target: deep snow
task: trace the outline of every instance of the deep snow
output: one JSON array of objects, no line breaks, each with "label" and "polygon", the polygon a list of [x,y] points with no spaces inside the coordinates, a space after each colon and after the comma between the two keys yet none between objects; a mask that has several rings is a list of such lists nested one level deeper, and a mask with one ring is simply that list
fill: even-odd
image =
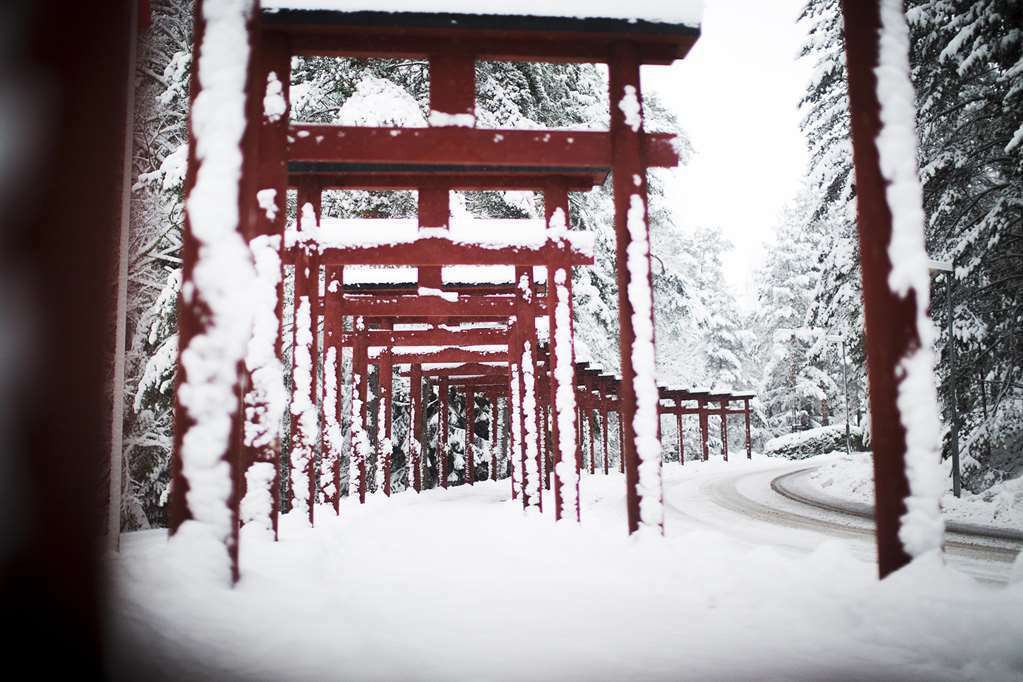
[{"label": "deep snow", "polygon": [[553,524],[553,514],[525,516],[507,481],[370,499],[362,508],[344,498],[341,520],[322,507],[312,530],[299,518],[283,518],[278,545],[243,532],[242,580],[234,590],[224,587],[189,555],[170,551],[163,530],[125,534],[120,555],[111,560],[117,588],[113,614],[121,637],[167,673],[262,679],[817,679],[850,674],[859,679],[1018,679],[1023,672],[1023,583],[1005,587],[980,584],[928,555],[882,583],[851,542],[816,538],[811,545],[788,544],[797,532],[780,529],[776,544],[751,541],[725,530],[730,513],[701,498],[702,482],[732,471],[771,470],[778,462],[756,460],[665,465],[666,537],[626,538],[622,477],[584,476],[582,483],[583,525]]},{"label": "deep snow", "polygon": [[[982,493],[974,494],[964,489],[961,498],[956,497],[947,489],[940,500],[943,514],[947,520],[1009,529],[1023,532],[1023,478],[1017,478],[998,483]],[[848,457],[842,451],[803,461],[808,464],[819,464],[818,468],[808,476],[808,481],[813,487],[830,496],[845,500],[872,505],[874,500],[873,476],[871,456],[869,452],[853,453]]]}]

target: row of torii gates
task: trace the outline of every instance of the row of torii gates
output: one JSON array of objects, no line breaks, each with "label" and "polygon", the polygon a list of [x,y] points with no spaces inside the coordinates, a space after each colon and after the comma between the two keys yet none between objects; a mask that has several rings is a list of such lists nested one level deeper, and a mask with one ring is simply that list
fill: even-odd
[{"label": "row of torii gates", "polygon": [[[273,350],[247,365],[240,380],[243,402],[225,459],[233,469],[235,532],[227,541],[237,571],[237,507],[253,486],[267,487],[273,502],[266,515],[242,520],[276,525],[280,463],[279,405],[273,404],[280,359],[284,268],[293,267],[295,304],[292,367],[290,481],[293,512],[312,514],[320,494],[339,508],[342,416],[339,385],[351,384],[349,491],[365,499],[369,436],[366,432],[370,351],[379,369],[378,478],[387,494],[391,484],[393,364],[411,366],[413,488],[422,486],[421,378],[434,365],[448,365],[442,375],[440,449],[444,453],[448,387],[504,393],[509,403],[512,489],[527,508],[541,506],[541,483],[553,477],[555,518],[579,518],[579,470],[582,464],[581,411],[595,406],[588,397],[601,390],[600,408],[619,414],[621,468],[626,474],[629,530],[662,529],[659,414],[698,414],[706,437],[710,400],[726,419],[731,395],[667,393],[674,406],[664,406],[654,376],[653,304],[647,202],[647,169],[678,165],[674,136],[644,132],[639,68],[645,64],[667,64],[684,56],[700,33],[690,26],[619,20],[352,12],[268,7],[252,14],[248,27],[250,45],[239,228],[252,245],[257,266],[279,260],[276,273],[263,272],[276,286]],[[294,55],[427,58],[429,65],[430,127],[413,129],[301,124],[288,120],[290,64]],[[478,59],[595,62],[608,64],[610,130],[486,130],[475,127],[475,69]],[[570,228],[570,193],[602,185],[609,172],[613,180],[620,320],[621,380],[577,368],[573,352],[571,268],[593,264],[592,239]],[[328,236],[322,228],[321,193],[333,189],[418,191],[418,230],[395,239],[377,238],[373,225]],[[522,190],[542,192],[546,227],[540,238],[470,229],[454,235],[450,223],[451,191]],[[171,533],[191,516],[181,444],[191,419],[186,406],[178,398],[170,507]],[[367,266],[416,268],[416,280],[410,287],[378,287],[369,292],[345,285],[345,270]],[[442,270],[448,266],[504,266],[514,269],[512,281],[488,286],[446,286]],[[206,324],[201,301],[184,297],[179,312],[179,347],[185,349]],[[200,245],[186,220],[182,289],[188,292]],[[205,22],[198,2],[191,93],[197,93]],[[288,188],[297,189],[297,230],[286,227]],[[197,159],[192,136],[185,194],[196,184]],[[352,347],[352,376],[342,377],[342,349]],[[546,316],[548,339],[542,351],[535,321]],[[544,448],[548,411],[552,466],[545,466]],[[319,401],[323,406],[322,452],[318,460]],[[440,457],[440,484],[447,486],[446,457]],[[547,272],[542,295],[533,268]],[[187,368],[178,361],[179,382],[188,382]],[[318,348],[318,320],[323,319],[323,349]],[[319,386],[314,374],[322,356],[323,378]]]},{"label": "row of torii gates", "polygon": [[[273,505],[244,521],[275,525],[281,450],[281,332],[284,268],[295,268],[295,317],[290,468],[293,510],[310,515],[320,493],[339,505],[342,415],[338,387],[348,380],[355,391],[348,423],[351,439],[349,487],[364,498],[370,450],[366,416],[370,348],[379,367],[381,472],[385,492],[389,491],[393,364],[408,365],[414,380],[430,374],[431,365],[471,366],[466,373],[448,372],[442,384],[509,400],[513,490],[527,508],[541,506],[541,483],[551,477],[555,518],[578,519],[582,441],[579,409],[592,409],[595,390],[619,417],[622,469],[625,475],[629,532],[663,532],[660,415],[699,414],[706,458],[707,417],[712,413],[727,418],[732,400],[743,401],[749,454],[749,396],[663,390],[656,385],[647,190],[647,169],[675,167],[680,160],[672,135],[644,132],[640,66],[669,64],[685,56],[700,34],[692,26],[630,20],[294,9],[296,3],[268,0],[248,15],[247,32],[251,53],[247,69],[238,230],[250,244],[271,302],[259,312],[265,329],[252,342],[266,346],[239,366],[235,417],[222,460],[231,471],[231,532],[224,538],[237,579],[239,508],[242,497],[268,492]],[[430,127],[413,129],[302,124],[288,120],[291,58],[298,55],[427,59],[429,66]],[[475,70],[478,59],[603,63],[609,68],[609,130],[488,130],[475,127]],[[571,269],[592,264],[592,241],[570,228],[570,193],[599,186],[610,172],[613,187],[621,378],[612,380],[576,365],[573,351]],[[327,236],[322,228],[321,195],[331,189],[418,191],[418,220],[414,233],[397,239],[374,238],[374,228]],[[455,236],[450,219],[451,191],[523,190],[543,193],[545,224],[540,239],[470,230]],[[887,464],[893,483],[877,481],[882,574],[907,557],[897,537],[897,511],[903,503],[906,477],[900,468],[905,436],[882,408],[879,448],[891,442],[899,458]],[[192,282],[202,245],[187,211],[183,249],[183,295],[179,311],[179,384],[190,381],[184,357],[193,341],[210,330],[210,310]],[[182,444],[196,420],[177,392],[170,506],[171,533],[191,518],[189,468],[182,458]],[[346,285],[346,271],[367,266],[416,268],[415,283],[363,292]],[[510,281],[484,286],[448,286],[442,273],[447,266],[502,266],[513,269]],[[871,368],[872,398],[894,406],[894,370],[888,358]],[[191,94],[198,93],[207,19],[197,0]],[[883,282],[888,262],[877,264],[864,255],[865,290],[868,300],[884,295],[866,280]],[[422,430],[414,425],[409,454],[414,463],[413,488],[422,485]],[[189,197],[200,167],[193,134],[184,191]],[[297,230],[286,226],[288,188],[298,189]],[[421,424],[421,381],[412,380],[413,425]],[[899,304],[886,299],[867,314],[868,327]],[[883,203],[883,181],[864,188],[859,197]],[[341,377],[341,352],[352,347],[352,376]],[[323,403],[323,450],[317,463],[318,402]],[[859,32],[875,25],[876,15],[856,16],[849,6]],[[548,426],[545,411],[549,411],[551,467],[540,454]],[[547,345],[542,349],[535,322],[547,317]],[[912,340],[873,336],[899,350]],[[314,380],[318,357],[324,360],[321,386]],[[538,288],[533,268],[542,268],[547,277]],[[325,323],[321,350],[315,322]],[[856,38],[872,49],[872,39],[862,32]],[[502,350],[472,350],[496,343]]]}]

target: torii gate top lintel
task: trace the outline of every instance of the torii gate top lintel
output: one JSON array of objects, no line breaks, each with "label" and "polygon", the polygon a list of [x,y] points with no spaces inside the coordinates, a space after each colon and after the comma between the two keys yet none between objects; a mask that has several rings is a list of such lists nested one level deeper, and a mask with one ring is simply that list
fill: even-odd
[{"label": "torii gate top lintel", "polygon": [[637,45],[642,64],[667,64],[685,57],[700,35],[698,2],[675,0],[669,10],[662,1],[638,0],[628,3],[628,10],[602,6],[598,3],[560,0],[541,10],[533,5],[520,14],[512,7],[494,7],[490,13],[465,12],[468,3],[439,1],[395,4],[392,10],[385,1],[369,4],[312,2],[300,0],[263,0],[262,22],[267,29],[288,34],[296,54],[421,57],[444,52],[501,60],[529,60],[555,62],[606,62],[613,43],[628,42]]}]

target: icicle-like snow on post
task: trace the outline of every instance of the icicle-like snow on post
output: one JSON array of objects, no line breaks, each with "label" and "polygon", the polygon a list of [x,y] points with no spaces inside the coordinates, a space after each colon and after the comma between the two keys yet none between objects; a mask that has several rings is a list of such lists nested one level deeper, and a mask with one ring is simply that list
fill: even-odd
[{"label": "icicle-like snow on post", "polygon": [[558,422],[558,439],[554,470],[560,484],[563,519],[578,519],[579,511],[578,497],[579,473],[575,457],[576,449],[575,416],[576,411],[570,311],[570,293],[567,287],[567,274],[565,268],[558,268],[554,273],[555,289],[556,320],[555,339],[557,392],[554,417]]},{"label": "icicle-like snow on post", "polygon": [[519,374],[519,367],[513,362],[510,367],[510,384],[511,430],[512,436],[509,443],[509,456],[512,460],[511,477],[513,493],[521,494],[522,490],[523,462],[521,435],[522,417],[520,407]]},{"label": "icicle-like snow on post", "polygon": [[635,336],[631,356],[635,378],[636,411],[633,421],[638,467],[637,489],[640,496],[640,525],[659,533],[663,532],[662,482],[661,477],[662,458],[658,432],[658,404],[659,398],[656,377],[652,300],[650,285],[650,256],[645,203],[638,195],[632,194],[628,217],[628,227],[631,239],[627,252],[627,262],[630,275],[628,296],[633,308],[632,322]]},{"label": "icicle-like snow on post", "polygon": [[233,513],[228,503],[233,489],[230,465],[224,460],[237,408],[238,365],[244,359],[252,327],[252,306],[250,294],[255,278],[251,255],[239,231],[239,186],[244,158],[240,146],[245,129],[246,82],[249,51],[246,22],[252,2],[244,0],[207,0],[202,6],[205,29],[197,65],[200,89],[192,105],[191,123],[198,166],[193,187],[185,203],[192,235],[198,243],[198,254],[189,280],[184,284],[182,294],[187,304],[199,303],[206,311],[205,324],[181,351],[180,360],[185,376],[177,394],[192,423],[181,439],[180,454],[183,476],[188,482],[187,505],[191,520],[180,527],[174,538],[190,537],[207,545],[211,540],[226,547],[233,533]]},{"label": "icicle-like snow on post", "polygon": [[[276,448],[279,442],[281,421],[287,405],[287,395],[283,380],[283,368],[276,351],[279,326],[277,315],[277,288],[280,281],[281,265],[278,253],[280,237],[263,235],[250,240],[250,248],[256,268],[256,281],[251,294],[254,305],[253,333],[249,341],[245,361],[251,383],[245,398],[244,444],[248,447],[263,450]],[[245,497],[241,502],[241,521],[247,525],[271,528],[272,494],[270,488],[275,475],[275,463],[270,461],[253,462],[245,473],[247,483]]]},{"label": "icicle-like snow on post", "polygon": [[315,501],[309,499],[309,466],[311,458],[314,457],[317,420],[315,408],[310,398],[312,379],[312,362],[311,351],[313,340],[311,325],[311,306],[308,296],[301,296],[295,319],[295,366],[293,392],[291,406],[291,414],[297,417],[298,430],[292,437],[290,477],[292,492],[292,512],[302,514],[304,518],[308,518],[310,507]]},{"label": "icicle-like snow on post", "polygon": [[323,373],[324,391],[323,409],[324,413],[324,442],[325,446],[321,459],[320,473],[324,502],[331,503],[336,493],[334,474],[335,469],[340,467],[340,458],[343,446],[343,434],[338,417],[340,406],[340,394],[337,383],[338,371],[338,356],[337,347],[328,348],[325,356]]},{"label": "icicle-like snow on post", "polygon": [[[385,398],[383,390],[378,389],[377,408],[377,433],[378,451],[375,472],[375,494],[384,494],[386,484],[385,479],[393,446],[391,439],[387,436],[388,402]],[[381,362],[378,366],[378,372],[382,372],[385,364]],[[384,381],[381,377],[380,382]]]},{"label": "icicle-like snow on post", "polygon": [[945,484],[940,462],[941,423],[934,380],[934,328],[928,316],[930,283],[924,233],[923,193],[918,174],[915,120],[915,94],[910,78],[909,51],[909,31],[901,0],[882,0],[879,66],[876,71],[882,128],[877,140],[881,171],[887,181],[886,196],[892,219],[892,237],[887,249],[892,266],[888,287],[901,298],[914,294],[917,312],[916,329],[921,347],[909,351],[902,360],[897,402],[902,424],[906,432],[906,469],[910,488],[899,536],[907,552],[914,557],[942,548],[944,527],[939,505]]},{"label": "icicle-like snow on post", "polygon": [[523,474],[524,487],[523,492],[527,499],[529,508],[540,508],[540,472],[538,466],[538,441],[535,388],[535,369],[532,358],[532,342],[528,340],[524,344],[521,369],[523,381],[522,414],[520,418],[524,420],[525,440],[523,451],[524,455]]}]

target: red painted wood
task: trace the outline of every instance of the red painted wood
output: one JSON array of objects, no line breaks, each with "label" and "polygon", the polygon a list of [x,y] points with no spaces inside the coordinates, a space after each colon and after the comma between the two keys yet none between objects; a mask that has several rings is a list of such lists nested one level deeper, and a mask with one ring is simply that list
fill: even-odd
[{"label": "red painted wood", "polygon": [[488,398],[491,409],[490,421],[491,431],[491,447],[490,478],[492,481],[496,481],[498,477],[498,455],[497,451],[498,445],[498,392],[492,389],[488,391]]},{"label": "red painted wood", "polygon": [[[383,476],[384,494],[389,497],[391,493],[392,453],[391,440],[392,436],[393,402],[393,372],[392,355],[389,349],[385,349],[381,354],[378,361],[379,383],[379,396],[381,408],[379,416],[378,434],[382,434],[383,438],[378,438],[378,457],[377,466],[383,468]],[[390,320],[386,320],[385,325],[389,327],[394,326]]]},{"label": "red painted wood", "polygon": [[617,427],[619,443],[619,473],[624,474],[624,434],[621,414],[620,410],[616,410],[617,416]]},{"label": "red painted wood", "polygon": [[274,29],[286,31],[292,36],[297,54],[384,58],[422,58],[437,54],[472,54],[495,61],[526,61],[596,63],[607,62],[610,43],[621,41],[636,43],[643,63],[667,65],[685,56],[700,34],[698,28],[659,34],[639,32],[597,30],[593,28],[552,31],[548,25],[541,31],[499,29],[469,30],[455,26],[447,28],[363,27],[349,25],[329,26],[287,23],[292,25],[275,25]]},{"label": "red painted wood", "polygon": [[442,379],[440,383],[440,404],[437,457],[438,463],[437,467],[441,487],[446,489],[448,485],[448,455],[447,448],[449,440],[449,406],[450,390],[446,380]]},{"label": "red painted wood", "polygon": [[720,422],[722,445],[722,453],[724,461],[728,462],[728,442],[727,417],[726,402],[722,401],[721,404],[721,409],[718,413],[720,417]]},{"label": "red painted wood", "polygon": [[[368,349],[364,343],[358,342],[353,348],[353,375],[357,376],[356,392],[360,402],[358,418],[364,430],[368,430],[368,404]],[[367,488],[367,467],[365,457],[357,452],[353,438],[352,445],[354,455],[352,459],[358,476],[358,487],[356,491],[351,490],[351,475],[349,479],[349,496],[358,494],[360,505],[365,503]],[[358,330],[362,325],[362,320],[357,318],[354,325]]]},{"label": "red painted wood", "polygon": [[[639,468],[634,420],[636,416],[635,374],[632,358],[635,335],[633,320],[635,312],[629,291],[632,278],[628,265],[628,252],[633,241],[629,228],[629,215],[633,198],[639,198],[643,207],[643,221],[647,221],[647,201],[646,168],[653,165],[651,157],[644,148],[641,122],[635,129],[630,125],[619,105],[629,85],[635,89],[635,98],[642,103],[639,68],[640,60],[634,44],[620,43],[613,45],[609,67],[609,85],[611,108],[611,135],[614,141],[613,185],[614,189],[616,251],[616,265],[619,305],[619,342],[622,379],[619,394],[620,408],[624,425],[624,451],[627,497],[628,526],[630,534],[639,530],[641,498],[638,488]],[[650,258],[647,252],[648,290],[652,296]],[[644,302],[652,309],[652,299]],[[649,242],[649,229],[647,225],[647,238]]]},{"label": "red painted wood", "polygon": [[476,377],[497,377],[502,378],[506,383],[508,376],[508,370],[507,366],[487,365],[476,363],[466,363],[456,367],[432,368],[427,368],[421,370],[423,376],[452,378],[459,377],[463,378]]},{"label": "red painted wood", "polygon": [[745,398],[743,411],[745,422],[745,443],[747,455],[747,458],[751,460],[752,456],[751,437],[750,408],[750,400]]},{"label": "red painted wood", "polygon": [[471,53],[453,54],[432,54],[429,59],[430,106],[432,111],[455,115],[466,114],[475,117],[475,59]]},{"label": "red painted wood", "polygon": [[[438,350],[418,353],[391,353],[390,363],[403,365],[408,364],[424,364],[486,362],[507,362],[509,357],[507,351],[492,351],[476,350],[458,347],[451,347]],[[384,354],[382,352],[381,356],[372,360],[373,364],[379,364]]]},{"label": "red painted wood", "polygon": [[[181,455],[182,439],[194,423],[175,389],[174,424],[171,471],[172,482],[168,512],[169,531],[172,535],[193,515],[187,503],[188,482],[183,470]],[[231,492],[227,501],[231,518],[231,532],[225,540],[231,565],[232,581],[239,579],[238,556],[238,509],[240,501],[239,483],[243,461],[241,419],[232,419],[232,426],[222,458],[230,472]],[[179,387],[189,380],[181,360],[181,353],[187,353],[193,339],[207,331],[209,320],[207,304],[198,290],[188,300],[179,296],[178,313],[179,352],[176,375]],[[258,172],[255,139],[257,132],[254,126],[247,124],[242,143],[243,157],[238,197],[239,233],[250,234],[253,228],[247,224],[252,217],[249,200]],[[182,291],[189,291],[193,285],[193,272],[199,256],[199,242],[194,233],[189,215],[186,210],[182,240]],[[205,29],[201,0],[196,0],[194,13],[193,66],[190,77],[190,107],[199,91],[198,70],[199,55],[204,41]],[[189,120],[189,148],[183,192],[187,197],[194,187],[200,166],[196,153],[195,137],[191,127],[191,114]],[[250,69],[246,90],[246,112],[252,106],[251,100],[259,94],[251,81],[254,69]],[[235,392],[239,399],[237,414],[243,414],[241,373],[244,365],[240,361],[237,368],[238,376]],[[246,27],[250,40],[256,31],[252,21]]]},{"label": "red painted wood", "polygon": [[[262,99],[254,96],[250,101],[248,116],[260,122],[257,129],[258,165],[256,190],[275,190],[274,204],[276,211],[267,211],[259,207],[255,192],[248,192],[247,209],[253,231],[245,237],[250,240],[258,235],[283,235],[286,219],[287,170],[286,151],[286,135],[289,111],[275,121],[262,116]],[[282,85],[284,98],[287,103],[290,83],[290,56],[286,39],[277,34],[261,34],[251,65],[255,70],[253,81],[255,85],[265,84],[270,73],[274,73]],[[269,491],[271,502],[270,519],[275,541],[278,537],[280,494],[281,443],[279,438],[261,447],[244,445],[239,485],[242,498],[247,494],[247,483],[244,474],[252,463],[264,462],[272,465],[275,473]],[[262,396],[250,391],[245,397],[246,413],[250,410],[257,416],[265,414],[266,406]],[[278,330],[282,329],[284,286],[283,267],[276,291]],[[283,364],[280,332],[275,341],[274,355]],[[253,386],[247,375],[246,386]]]},{"label": "red painted wood", "polygon": [[[570,244],[551,241],[537,247],[527,246],[491,247],[462,243],[452,238],[432,235],[418,238],[415,242],[362,246],[339,247],[325,246],[320,249],[320,262],[325,265],[377,265],[433,267],[438,268],[447,265],[518,265],[527,266],[552,264],[593,265],[593,257],[574,248]],[[426,278],[420,286],[438,289],[443,287],[438,278]],[[284,254],[285,261],[292,262],[297,252],[297,248],[290,248]]]},{"label": "red painted wood", "polygon": [[[521,344],[514,352],[521,350],[519,380],[523,417],[521,427],[522,456],[524,463],[530,447],[534,448],[535,470],[537,477],[542,470],[542,463],[540,457],[539,432],[537,425],[538,393],[536,379],[537,340],[535,328],[535,310],[533,300],[535,296],[535,286],[532,280],[532,268],[515,267],[517,286],[515,301],[515,324]],[[542,502],[541,481],[530,482],[524,464],[522,486],[524,507],[535,507],[542,512]],[[527,382],[534,398],[533,411],[534,427],[536,432],[533,438],[529,436],[526,424],[527,418],[525,411]],[[526,492],[535,482],[537,490],[536,496],[530,496]],[[510,346],[509,353],[515,358]]]},{"label": "red painted wood", "polygon": [[680,399],[676,399],[675,404],[676,410],[677,431],[679,455],[679,459],[680,465],[684,465],[685,460],[683,418],[681,403]]},{"label": "red painted wood", "polygon": [[[362,334],[370,347],[389,346],[401,346],[405,347],[458,345],[462,346],[507,345],[508,333],[506,329],[476,329],[468,328],[461,330],[438,329],[422,330],[372,330]],[[348,333],[342,336],[342,345],[352,346],[356,334]]]},{"label": "red painted wood", "polygon": [[[415,166],[434,166],[438,165],[493,169],[526,168],[532,173],[561,169],[607,169],[612,167],[613,153],[612,133],[598,131],[579,131],[486,129],[442,127],[424,128],[359,127],[323,124],[290,124],[288,155],[289,161],[363,164],[390,167],[400,163],[415,173]],[[642,154],[649,167],[675,167],[680,165],[673,134],[647,133],[636,136],[637,153]]]},{"label": "red painted wood", "polygon": [[602,436],[603,462],[604,475],[609,475],[610,464],[608,444],[608,430],[609,426],[608,419],[608,411],[606,401],[601,395],[600,404],[600,416],[602,424],[601,432]]},{"label": "red painted wood", "polygon": [[707,407],[706,402],[702,399],[698,401],[699,405],[698,410],[703,461],[709,461],[709,429]]},{"label": "red painted wood", "polygon": [[418,494],[422,489],[422,458],[424,454],[423,423],[422,378],[420,365],[413,365],[410,374],[410,394],[412,406],[410,433],[410,437],[415,441],[410,449],[410,458],[412,471],[410,478],[413,488]]},{"label": "red painted wood", "polygon": [[[559,391],[574,397],[574,386],[565,391],[558,380],[559,363],[557,339],[559,335],[559,323],[557,317],[557,308],[563,294],[568,308],[568,361],[574,365],[574,340],[572,294],[572,272],[570,267],[565,267],[563,289],[556,284],[556,268],[548,268],[547,292],[548,302],[547,311],[549,328],[548,357],[550,395],[548,400],[552,406],[551,437],[553,450],[555,519],[573,518],[578,522],[580,518],[579,495],[578,427],[577,410],[574,404],[564,404],[559,398]],[[562,214],[566,228],[570,220],[570,207],[568,194],[563,184],[552,182],[546,186],[544,196],[545,217],[549,228],[557,212]],[[575,444],[570,442],[563,448],[558,413],[563,409],[573,416],[571,421]],[[565,509],[563,487],[571,486],[574,492],[574,509]]]},{"label": "red painted wood", "polygon": [[[589,191],[594,187],[602,185],[607,178],[608,170],[603,168],[591,169],[579,168],[571,172],[561,171],[540,174],[502,172],[498,170],[459,171],[442,173],[445,182],[450,184],[450,189],[462,191],[535,191],[539,185],[538,178],[549,178],[573,191]],[[290,171],[290,183],[296,185],[304,175],[314,175],[326,190],[356,190],[377,191],[418,190],[432,182],[436,182],[437,173],[425,171],[419,172],[383,168],[354,172],[332,170],[334,164],[324,163],[295,163]]]},{"label": "red painted wood", "polygon": [[898,536],[909,488],[905,467],[906,436],[897,402],[900,361],[921,344],[916,329],[917,302],[912,294],[903,299],[891,291],[888,280],[892,265],[887,251],[892,231],[892,216],[886,197],[886,183],[881,173],[876,140],[881,128],[875,69],[879,62],[880,4],[842,0],[849,88],[850,123],[855,171],[865,326],[876,508],[876,531],[879,575],[883,578],[910,562],[910,557]]},{"label": "red painted wood", "polygon": [[507,297],[460,296],[457,302],[429,296],[401,296],[382,298],[370,296],[358,296],[346,295],[343,300],[344,309],[347,314],[368,317],[386,317],[391,318],[422,317],[446,318],[453,317],[469,318],[476,317],[496,317],[507,316],[513,308],[514,298]]},{"label": "red painted wood", "polygon": [[[310,314],[312,337],[310,356],[312,360],[310,391],[310,400],[314,406],[317,402],[319,371],[318,361],[319,357],[319,325],[321,301],[320,290],[320,255],[314,251],[307,254],[306,261],[296,261],[295,290],[296,311],[300,295],[308,296],[310,307]],[[322,208],[322,190],[313,179],[309,179],[298,187],[297,202],[300,216],[306,206],[312,207],[317,223],[321,220]],[[310,456],[308,461],[309,509],[309,523],[314,524],[315,502],[317,498],[318,480],[315,456]],[[296,434],[295,428],[297,421],[293,414],[292,419],[292,434]],[[302,293],[299,294],[299,279],[302,279]],[[319,439],[313,436],[313,442]],[[305,271],[299,274],[304,267]]]},{"label": "red painted wood", "polygon": [[473,439],[474,435],[476,418],[475,413],[475,392],[473,386],[468,386],[465,391],[466,395],[465,402],[466,427],[465,442],[465,480],[470,485],[475,484],[475,463],[473,447]]},{"label": "red painted wood", "polygon": [[[418,222],[420,230],[435,228],[447,228],[449,224],[450,208],[450,189],[446,186],[425,186],[418,187]],[[416,265],[433,265],[437,267],[418,267],[417,276],[417,283],[419,287],[425,287],[435,289],[443,289],[442,269],[438,266],[444,263],[421,263],[417,262]]]},{"label": "red painted wood", "polygon": [[[323,327],[324,349],[324,374],[328,369],[327,356],[333,353],[334,363],[335,404],[328,404],[326,373],[323,382],[323,404],[325,426],[334,423],[339,430],[342,416],[341,399],[343,385],[342,380],[342,345],[343,321],[341,303],[341,291],[343,280],[343,269],[339,267],[328,267],[325,272],[324,321]],[[321,473],[321,484],[324,488],[329,481],[333,489],[327,500],[334,508],[336,514],[340,515],[340,462],[342,455],[339,443],[335,443],[327,432],[323,439],[325,465]]]}]

